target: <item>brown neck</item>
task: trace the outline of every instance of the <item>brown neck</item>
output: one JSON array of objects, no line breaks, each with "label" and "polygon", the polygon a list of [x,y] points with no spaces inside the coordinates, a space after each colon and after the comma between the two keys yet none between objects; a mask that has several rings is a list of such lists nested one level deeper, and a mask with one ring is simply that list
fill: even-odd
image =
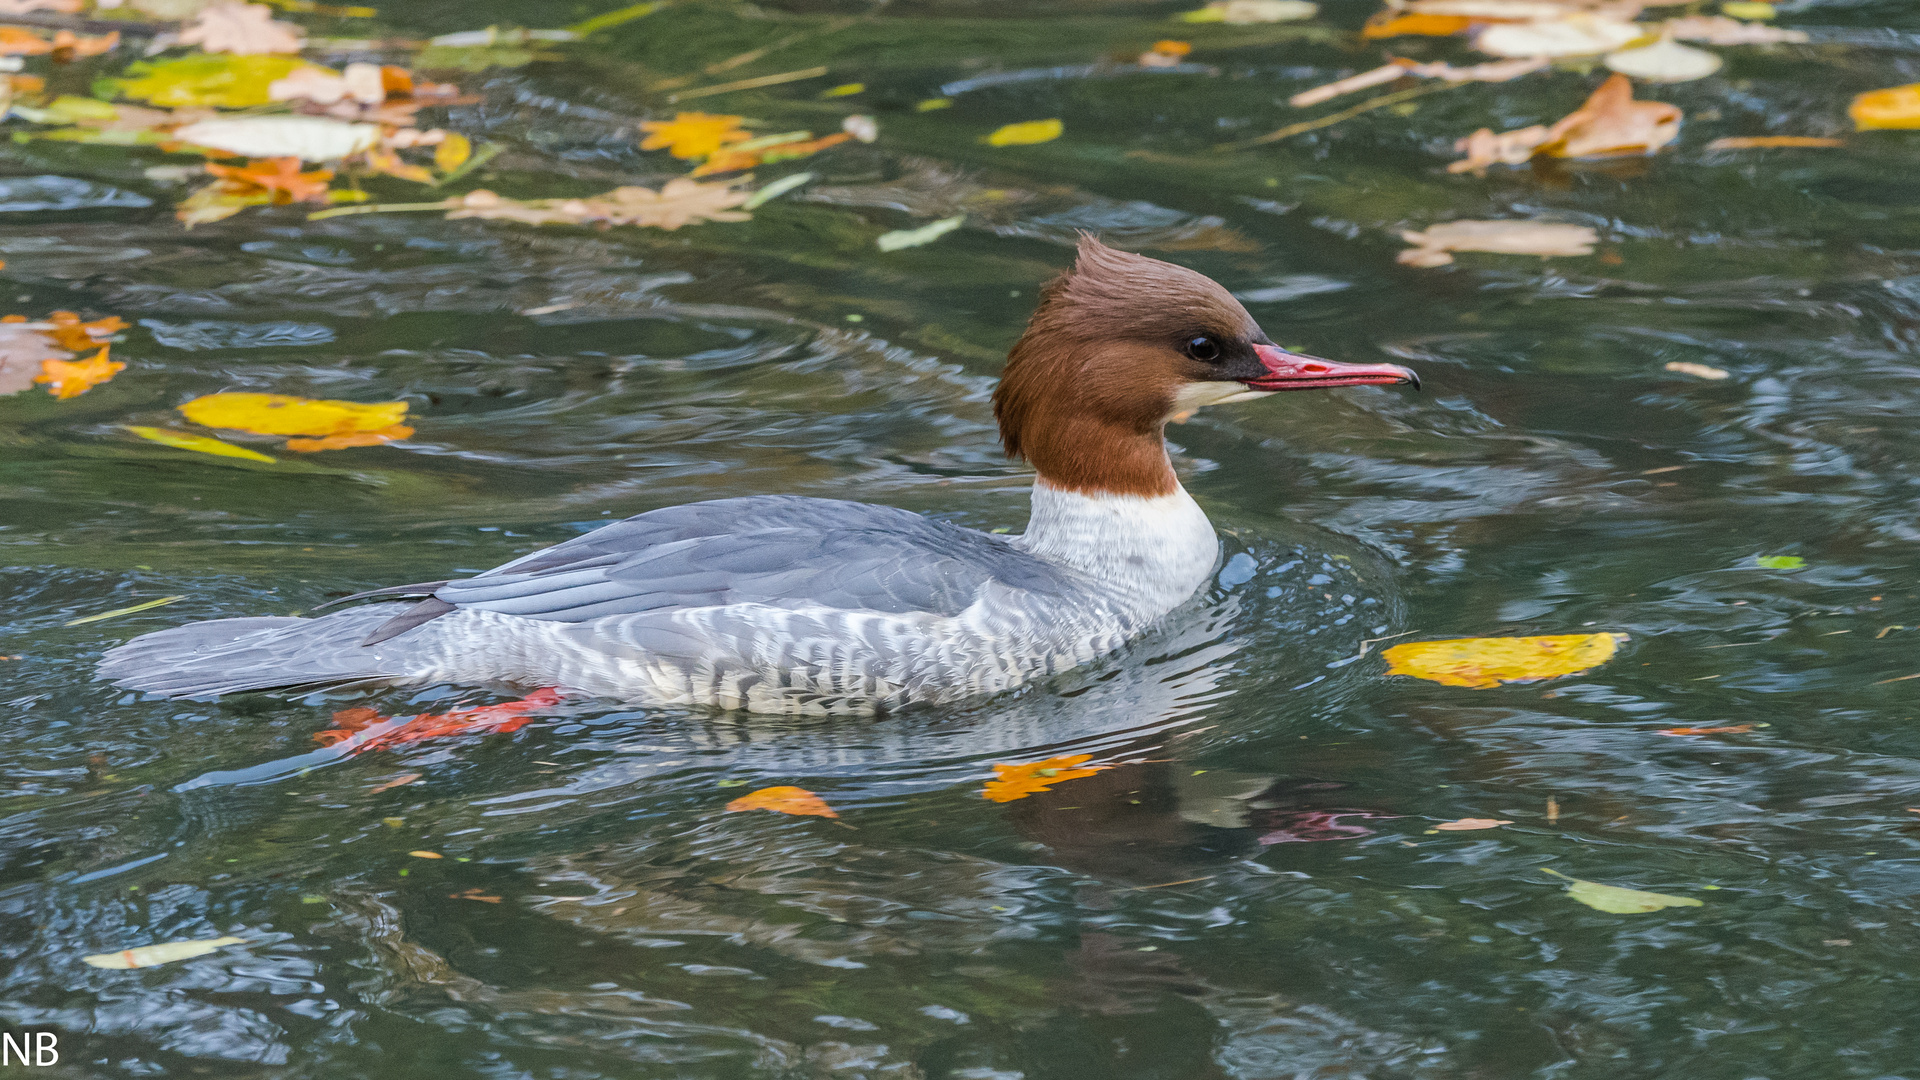
[{"label": "brown neck", "polygon": [[1021,451],[1037,471],[1039,482],[1053,488],[1088,494],[1114,494],[1153,497],[1171,494],[1180,487],[1167,453],[1161,425],[1155,424],[1149,432],[1087,415],[1046,417],[1021,432]]}]

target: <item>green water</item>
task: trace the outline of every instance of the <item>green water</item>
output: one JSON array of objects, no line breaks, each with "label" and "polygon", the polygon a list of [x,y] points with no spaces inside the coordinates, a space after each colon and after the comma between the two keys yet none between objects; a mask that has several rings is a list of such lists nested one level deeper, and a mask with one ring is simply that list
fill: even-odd
[{"label": "green water", "polygon": [[[1315,23],[1237,28],[1167,23],[1179,4],[819,3],[681,3],[539,62],[458,80],[486,97],[436,121],[507,148],[477,179],[501,193],[541,198],[665,180],[680,166],[635,148],[633,120],[672,112],[657,89],[828,66],[828,76],[688,102],[783,132],[873,114],[882,137],[756,173],[816,177],[743,223],[611,232],[380,214],[310,223],[293,207],[182,231],[149,152],[34,141],[0,148],[0,174],[84,178],[91,206],[0,212],[4,310],[125,316],[121,376],[64,403],[35,389],[0,405],[0,1028],[59,1033],[63,1075],[261,1077],[1566,1080],[1918,1077],[1920,762],[1915,653],[1920,301],[1919,134],[1869,133],[1840,149],[1707,153],[1718,135],[1843,134],[1851,94],[1913,80],[1920,20],[1906,4],[1797,3],[1782,21],[1879,43],[1730,49],[1720,76],[1641,92],[1688,111],[1680,143],[1653,161],[1446,175],[1450,140],[1477,127],[1552,122],[1599,82],[1573,71],[1448,91],[1256,151],[1212,150],[1299,118],[1286,95],[1378,61],[1346,36],[1376,5],[1336,2]],[[1162,632],[1113,662],[1013,697],[871,721],[807,722],[572,703],[513,734],[440,740],[297,771],[342,698],[137,701],[89,680],[101,649],[191,619],[300,611],[347,591],[480,569],[618,517],[692,500],[775,491],[886,502],[983,528],[1021,528],[1028,475],[997,452],[988,397],[1001,357],[1080,228],[1216,276],[1285,344],[1344,361],[1412,364],[1427,392],[1361,388],[1220,407],[1171,430],[1177,469],[1226,537],[1222,578]],[[179,426],[174,405],[222,389],[411,403],[413,440],[259,465],[163,449],[121,425]],[[1476,691],[1389,676],[1368,638],[1625,632],[1610,664],[1555,682]],[[1398,231],[1455,218],[1541,217],[1596,227],[1594,257],[1463,256],[1442,270],[1397,266]],[[1172,35],[1213,73],[1111,73],[967,89],[937,112],[913,108],[956,79],[1127,56]],[[382,32],[418,37],[496,23],[564,26],[597,6],[443,2],[388,5]],[[1008,804],[980,797],[992,765],[1081,752],[1126,765]],[[1622,916],[1580,906],[1542,871],[1699,899],[1704,905]],[[227,933],[251,944],[149,971],[95,971],[82,955]],[[838,820],[724,812],[729,799],[770,784],[819,792]],[[352,701],[402,715],[501,698],[442,686]],[[1003,123],[1053,117],[1067,133],[1043,146],[993,149],[979,139]],[[881,255],[874,237],[965,212],[967,225],[930,246]],[[68,629],[68,619],[176,594],[171,606]],[[1462,816],[1511,820],[1496,832],[1430,832]],[[783,41],[764,58],[712,75],[702,66]],[[1676,360],[1729,371],[1719,382],[1664,371]],[[1465,58],[1457,45],[1410,42],[1411,54]],[[1751,731],[1674,737],[1660,729],[1738,725]],[[236,770],[255,783],[180,786]]]}]

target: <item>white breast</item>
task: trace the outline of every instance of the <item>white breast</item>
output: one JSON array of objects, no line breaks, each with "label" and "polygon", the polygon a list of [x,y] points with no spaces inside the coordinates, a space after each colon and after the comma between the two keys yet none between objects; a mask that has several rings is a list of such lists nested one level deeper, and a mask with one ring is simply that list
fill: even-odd
[{"label": "white breast", "polygon": [[1108,494],[1082,494],[1037,483],[1033,489],[1032,515],[1026,533],[1012,542],[1037,556],[1079,570],[1106,587],[1132,620],[1143,622],[1159,617],[1188,599],[1209,576],[1218,558],[1219,540],[1206,515],[1183,487],[1158,497]]}]

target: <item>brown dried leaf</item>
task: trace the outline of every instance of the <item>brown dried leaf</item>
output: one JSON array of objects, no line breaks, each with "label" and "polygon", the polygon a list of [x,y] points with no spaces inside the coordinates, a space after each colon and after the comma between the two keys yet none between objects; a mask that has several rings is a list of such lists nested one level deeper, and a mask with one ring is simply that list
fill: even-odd
[{"label": "brown dried leaf", "polygon": [[1453,261],[1451,251],[1466,251],[1547,256],[1591,254],[1599,238],[1594,230],[1586,226],[1534,221],[1467,221],[1442,222],[1421,232],[1404,231],[1401,238],[1416,246],[1400,253],[1397,261],[1406,265],[1429,267],[1445,265]]},{"label": "brown dried leaf", "polygon": [[705,221],[735,222],[750,220],[751,214],[732,210],[748,200],[750,193],[736,190],[728,183],[705,184],[685,178],[672,179],[657,193],[645,187],[625,186],[586,202],[593,210],[594,218],[612,224],[626,224],[656,227],[671,231],[687,224]]},{"label": "brown dried leaf", "polygon": [[1668,36],[1680,40],[1689,40],[1721,45],[1789,43],[1807,43],[1810,37],[1803,31],[1779,28],[1756,22],[1743,22],[1721,15],[1693,15],[1667,21],[1662,31]]},{"label": "brown dried leaf", "polygon": [[1471,171],[1478,175],[1483,175],[1487,167],[1494,164],[1521,164],[1529,160],[1538,147],[1547,140],[1549,129],[1540,124],[1525,128],[1497,134],[1488,128],[1482,128],[1455,143],[1455,150],[1467,154],[1465,159],[1448,164],[1448,172],[1455,173]]},{"label": "brown dried leaf", "polygon": [[1539,152],[1555,157],[1592,158],[1652,153],[1677,137],[1683,113],[1680,108],[1666,103],[1633,100],[1631,80],[1617,72],[1598,88],[1578,110],[1554,124]]},{"label": "brown dried leaf", "polygon": [[454,208],[446,215],[450,219],[469,218],[516,221],[527,224],[577,224],[586,220],[584,215],[529,203],[504,198],[486,189],[478,189],[448,202]]},{"label": "brown dried leaf", "polygon": [[273,10],[265,5],[245,3],[238,0],[219,0],[204,9],[180,35],[179,43],[200,46],[205,52],[244,55],[299,52],[304,44],[299,26],[273,21]]},{"label": "brown dried leaf", "polygon": [[1806,136],[1750,136],[1746,137],[1725,137],[1713,140],[1704,147],[1708,151],[1725,150],[1771,148],[1836,148],[1845,146],[1845,140],[1839,138]]},{"label": "brown dried leaf", "polygon": [[1472,831],[1490,829],[1514,823],[1504,819],[1464,818],[1457,820],[1439,823],[1434,828],[1439,831]]}]

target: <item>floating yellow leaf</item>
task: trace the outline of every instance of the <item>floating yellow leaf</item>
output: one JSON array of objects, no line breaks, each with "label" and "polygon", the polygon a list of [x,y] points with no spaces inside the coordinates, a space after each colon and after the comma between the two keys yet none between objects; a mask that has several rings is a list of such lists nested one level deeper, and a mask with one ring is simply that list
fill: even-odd
[{"label": "floating yellow leaf", "polygon": [[407,853],[413,857],[434,860],[444,859],[445,856],[436,852],[424,850],[415,850]]},{"label": "floating yellow leaf", "polygon": [[63,400],[77,396],[94,386],[110,380],[117,373],[125,369],[127,364],[108,359],[109,347],[103,346],[97,354],[85,359],[74,361],[47,359],[42,362],[42,372],[32,381],[49,384],[49,391],[57,398]]},{"label": "floating yellow leaf", "polygon": [[126,429],[140,437],[169,447],[214,455],[257,461],[272,464],[277,460],[264,454],[210,437],[195,435],[147,426],[128,425]]},{"label": "floating yellow leaf", "polygon": [[309,65],[296,57],[282,54],[239,55],[227,54],[195,54],[155,62],[139,61],[127,68],[129,78],[112,81],[121,95],[171,108],[203,106],[246,108],[272,104],[270,85]]},{"label": "floating yellow leaf", "polygon": [[840,85],[829,89],[819,94],[823,98],[830,98],[857,95],[865,91],[866,87],[863,83],[857,82]]},{"label": "floating yellow leaf", "polygon": [[1003,126],[987,136],[986,143],[996,147],[1038,144],[1058,138],[1063,132],[1063,124],[1057,118],[1016,123]]},{"label": "floating yellow leaf", "polygon": [[1622,888],[1573,878],[1548,868],[1541,868],[1542,872],[1573,882],[1565,891],[1569,897],[1600,911],[1617,914],[1644,913],[1670,907],[1705,906],[1699,899]]},{"label": "floating yellow leaf", "polygon": [[692,112],[679,112],[672,121],[649,121],[640,123],[641,129],[648,133],[640,148],[644,150],[665,148],[673,156],[689,160],[707,157],[717,151],[724,145],[749,139],[751,134],[737,126],[743,118],[738,116]]},{"label": "floating yellow leaf", "polygon": [[1363,28],[1363,38],[1374,39],[1409,35],[1430,36],[1449,36],[1464,32],[1474,24],[1474,20],[1465,16],[1414,13],[1370,22]]},{"label": "floating yellow leaf", "polygon": [[83,957],[83,962],[96,968],[115,969],[131,969],[155,966],[207,954],[228,945],[245,943],[247,939],[229,936],[212,939],[172,942]]},{"label": "floating yellow leaf", "polygon": [[1524,682],[1574,674],[1594,668],[1611,658],[1628,635],[1615,633],[1506,638],[1476,638],[1408,643],[1391,647],[1382,654],[1390,663],[1388,674],[1411,676],[1453,686],[1489,688],[1504,682]]},{"label": "floating yellow leaf", "polygon": [[1092,758],[1089,754],[1052,757],[1041,761],[1019,764],[993,764],[997,778],[986,782],[982,796],[994,802],[1013,801],[1048,789],[1054,784],[1091,775],[1111,767],[1107,765],[1083,765]]},{"label": "floating yellow leaf", "polygon": [[322,437],[387,430],[403,423],[409,406],[403,400],[368,404],[339,400],[311,399],[289,395],[250,393],[221,393],[199,397],[178,407],[190,421],[209,427],[247,431],[255,434]]},{"label": "floating yellow leaf", "polygon": [[1773,4],[1759,0],[1727,0],[1720,5],[1722,13],[1732,18],[1751,20],[1763,20],[1775,18],[1777,12]]},{"label": "floating yellow leaf", "polygon": [[444,173],[451,172],[467,162],[472,155],[472,145],[467,136],[459,133],[450,133],[435,147],[434,160],[435,166]]},{"label": "floating yellow leaf", "polygon": [[1920,83],[1864,92],[1853,99],[1848,111],[1858,130],[1920,128]]},{"label": "floating yellow leaf", "polygon": [[839,816],[826,802],[813,793],[797,786],[775,786],[758,790],[729,802],[725,809],[730,812],[764,810],[798,816],[820,816],[834,819]]}]

